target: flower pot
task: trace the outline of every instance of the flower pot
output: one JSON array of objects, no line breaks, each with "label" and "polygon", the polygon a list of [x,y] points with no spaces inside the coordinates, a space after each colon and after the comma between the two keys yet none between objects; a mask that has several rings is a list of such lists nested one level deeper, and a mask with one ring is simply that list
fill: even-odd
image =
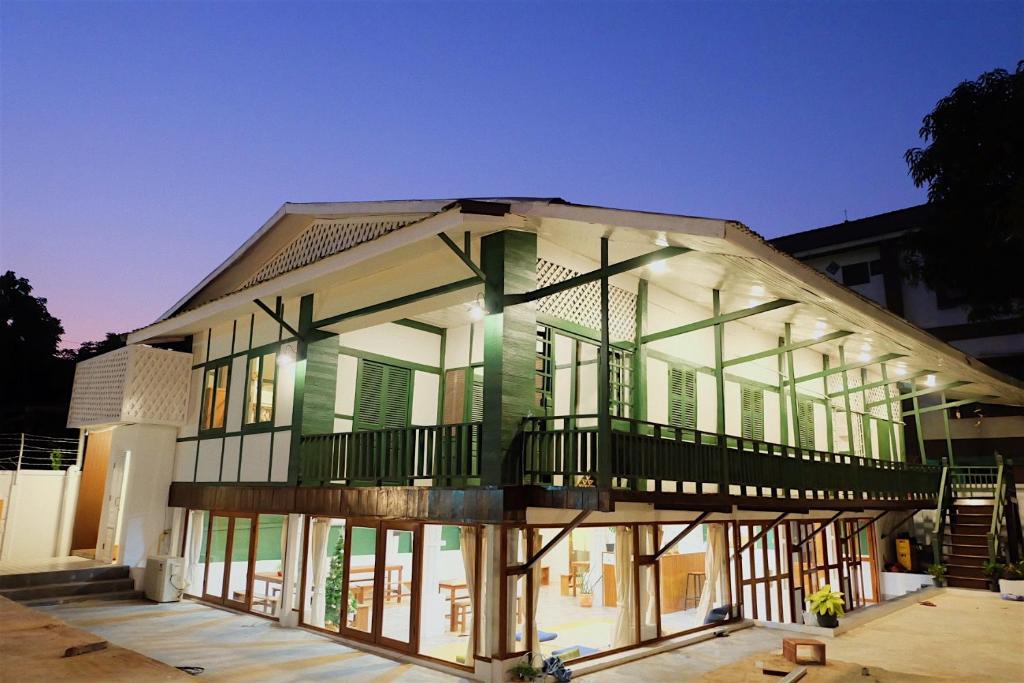
[{"label": "flower pot", "polygon": [[580,606],[583,607],[588,608],[592,607],[593,603],[593,594],[580,594]]},{"label": "flower pot", "polygon": [[824,614],[818,614],[816,617],[818,625],[827,628],[836,628],[838,625],[838,617],[834,615]]},{"label": "flower pot", "polygon": [[1024,580],[1018,579],[1019,580],[1001,579],[999,581],[999,592],[1018,595],[1024,595]]}]

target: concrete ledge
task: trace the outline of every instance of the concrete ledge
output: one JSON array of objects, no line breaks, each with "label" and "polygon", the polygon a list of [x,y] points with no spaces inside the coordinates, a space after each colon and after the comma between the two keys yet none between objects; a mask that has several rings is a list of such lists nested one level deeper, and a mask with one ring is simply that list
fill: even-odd
[{"label": "concrete ledge", "polygon": [[942,594],[947,589],[934,586],[928,586],[893,599],[852,612],[840,619],[838,627],[834,629],[826,628],[811,624],[791,624],[760,621],[755,622],[757,626],[779,630],[789,631],[824,638],[833,638],[842,634],[900,610],[915,605],[919,602]]}]

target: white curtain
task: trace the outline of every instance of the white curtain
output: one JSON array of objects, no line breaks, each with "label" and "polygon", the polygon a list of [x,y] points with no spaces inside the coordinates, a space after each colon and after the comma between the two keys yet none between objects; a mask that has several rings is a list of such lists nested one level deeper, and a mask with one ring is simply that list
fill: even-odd
[{"label": "white curtain", "polygon": [[721,601],[725,594],[724,583],[726,575],[725,566],[727,555],[725,536],[725,524],[708,524],[707,548],[705,554],[705,580],[696,611],[696,625],[702,625],[717,601]]},{"label": "white curtain", "polygon": [[[657,637],[657,607],[656,580],[654,564],[647,564],[640,567],[641,588],[641,610],[642,614],[641,629],[641,635],[645,640]],[[650,525],[644,525],[640,527],[639,554],[652,555],[656,552],[654,527]]]},{"label": "white curtain", "polygon": [[[206,512],[201,510],[197,510],[191,512],[191,520],[189,526],[191,534],[189,552],[189,561],[186,584],[183,588],[187,591],[191,590],[197,580],[201,582],[203,577],[194,577],[195,570],[201,559],[201,552],[205,534],[204,524],[205,522]],[[202,586],[199,586],[199,592],[191,591],[193,595],[202,595]]]},{"label": "white curtain", "polygon": [[286,593],[283,589],[283,580],[285,578],[285,562],[289,560],[287,556],[288,534],[288,517],[284,515],[281,516],[280,540],[280,562],[277,569],[278,576],[282,578],[282,589],[278,594],[278,602],[271,603],[274,616],[279,616],[282,610],[282,604]]},{"label": "white curtain", "polygon": [[[328,567],[327,558],[327,546],[330,529],[330,518],[318,518],[313,520],[310,537],[312,574],[311,607],[309,623],[314,626],[322,628],[325,626],[325,587]],[[347,601],[342,597],[342,618],[344,618],[345,612],[344,606]]]},{"label": "white curtain", "polygon": [[[530,651],[537,654],[541,653],[540,647],[538,620],[539,594],[541,579],[541,562],[537,561],[531,569],[532,589],[531,597],[533,620],[533,626],[531,633]],[[542,537],[539,529],[534,529],[530,531],[532,538],[532,552],[534,555],[539,552],[542,546]]]},{"label": "white curtain", "polygon": [[615,551],[616,595],[618,611],[613,633],[612,646],[616,648],[631,645],[636,642],[636,619],[637,613],[633,577],[633,547],[632,528],[627,526],[616,526],[615,531]]},{"label": "white curtain", "polygon": [[474,661],[475,647],[475,625],[480,616],[478,610],[478,606],[476,598],[476,572],[478,528],[465,526],[460,528],[460,543],[465,575],[465,580],[470,602],[470,612],[472,616],[472,626],[468,629],[469,633],[464,663],[472,667]]}]

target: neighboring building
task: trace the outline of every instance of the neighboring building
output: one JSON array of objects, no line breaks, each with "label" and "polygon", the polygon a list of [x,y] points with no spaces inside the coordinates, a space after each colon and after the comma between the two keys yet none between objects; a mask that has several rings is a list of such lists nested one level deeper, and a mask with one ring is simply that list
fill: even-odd
[{"label": "neighboring building", "polygon": [[[954,291],[934,291],[921,283],[910,282],[903,271],[903,239],[910,232],[928,229],[933,206],[921,205],[776,238],[770,243],[906,319],[931,334],[996,369],[1024,380],[1024,316],[980,322],[969,322],[967,309],[960,304]],[[1024,413],[1021,409],[989,404],[967,404],[922,416],[922,429],[928,458],[933,460],[947,455],[945,412],[955,455],[963,465],[970,462],[991,464],[995,452],[1010,455],[1024,451]],[[915,434],[908,439],[912,457],[917,459],[919,450]],[[936,396],[920,399],[924,406],[937,405],[940,399]]]},{"label": "neighboring building", "polygon": [[[69,423],[110,444],[97,556],[130,564],[137,578],[149,553],[184,554],[186,593],[214,603],[259,613],[480,680],[498,681],[523,652],[559,653],[581,671],[594,659],[745,618],[799,623],[804,596],[827,582],[844,589],[850,610],[890,595],[879,565],[892,555],[875,528],[899,525],[915,511],[949,505],[941,467],[906,463],[903,399],[945,391],[946,400],[1024,405],[1024,384],[1006,377],[784,254],[737,222],[575,205],[554,198],[285,204],[260,230],[159,320],[129,335],[129,346],[78,365]],[[190,341],[191,354],[149,347]]]}]

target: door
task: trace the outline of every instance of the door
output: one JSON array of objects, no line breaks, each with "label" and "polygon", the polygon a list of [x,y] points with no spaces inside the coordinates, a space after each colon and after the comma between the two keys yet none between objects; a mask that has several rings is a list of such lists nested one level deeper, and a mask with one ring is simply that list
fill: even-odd
[{"label": "door", "polygon": [[347,595],[346,608],[347,618],[343,619],[341,630],[345,635],[405,652],[414,653],[418,647],[419,582],[422,548],[421,527],[418,523],[361,521],[351,521],[346,539],[345,563],[346,568],[342,595]]},{"label": "door", "polygon": [[213,512],[208,531],[203,600],[247,610],[251,607],[252,571],[254,562],[255,538],[255,517],[251,515],[232,515]]},{"label": "door", "polygon": [[110,457],[110,466],[108,479],[105,490],[104,512],[102,525],[100,529],[96,551],[96,559],[103,562],[112,562],[116,560],[118,552],[117,543],[121,518],[121,510],[125,484],[125,469],[127,465],[129,452],[123,451],[119,453],[112,453]]}]

